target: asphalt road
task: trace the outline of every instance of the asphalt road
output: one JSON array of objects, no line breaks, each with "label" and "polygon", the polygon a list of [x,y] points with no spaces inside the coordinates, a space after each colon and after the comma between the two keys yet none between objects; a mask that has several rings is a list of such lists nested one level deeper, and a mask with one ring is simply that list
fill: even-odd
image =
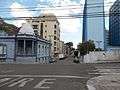
[{"label": "asphalt road", "polygon": [[87,90],[86,82],[91,78],[97,75],[92,74],[88,74],[91,73],[95,73],[95,69],[93,65],[85,64],[73,64],[69,65],[59,64],[51,64],[47,65],[35,64],[0,64],[0,90]]}]

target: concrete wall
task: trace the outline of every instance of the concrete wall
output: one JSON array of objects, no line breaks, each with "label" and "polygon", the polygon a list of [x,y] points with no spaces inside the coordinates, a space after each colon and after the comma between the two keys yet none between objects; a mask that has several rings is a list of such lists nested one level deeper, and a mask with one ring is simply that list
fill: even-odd
[{"label": "concrete wall", "polygon": [[102,62],[103,61],[107,61],[120,60],[120,53],[112,52],[90,52],[90,53],[84,56],[84,62],[87,63],[97,63],[101,61]]}]

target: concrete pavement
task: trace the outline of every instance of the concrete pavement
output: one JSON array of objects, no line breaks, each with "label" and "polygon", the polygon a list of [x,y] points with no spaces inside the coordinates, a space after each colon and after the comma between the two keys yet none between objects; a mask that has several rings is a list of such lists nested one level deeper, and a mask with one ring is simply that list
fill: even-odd
[{"label": "concrete pavement", "polygon": [[90,90],[120,90],[120,66],[119,68],[120,64],[120,63],[111,63],[107,64],[96,64],[95,66],[97,69],[98,73],[89,73],[92,74],[97,74],[95,75],[100,74],[100,76],[94,77],[89,80],[88,79],[87,85],[89,89]]},{"label": "concrete pavement", "polygon": [[92,75],[88,73],[95,73],[95,69],[93,65],[85,64],[71,64],[73,65],[55,64],[44,65],[38,64],[0,64],[0,90],[88,90],[86,84],[89,79],[99,75]]}]

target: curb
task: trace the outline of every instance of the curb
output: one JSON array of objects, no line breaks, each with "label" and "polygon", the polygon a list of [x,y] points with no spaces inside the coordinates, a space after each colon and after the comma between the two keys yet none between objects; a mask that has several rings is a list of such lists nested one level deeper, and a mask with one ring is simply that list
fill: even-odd
[{"label": "curb", "polygon": [[120,90],[120,76],[118,75],[107,75],[103,76],[100,76],[92,78],[91,79],[87,81],[87,84],[88,90]]}]

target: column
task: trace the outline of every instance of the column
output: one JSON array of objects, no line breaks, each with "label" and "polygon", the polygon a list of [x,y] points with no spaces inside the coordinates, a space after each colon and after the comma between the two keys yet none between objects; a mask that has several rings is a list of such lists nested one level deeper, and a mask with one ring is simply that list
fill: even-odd
[{"label": "column", "polygon": [[36,54],[34,52],[34,41],[32,39],[32,54]]},{"label": "column", "polygon": [[24,55],[26,55],[26,40],[24,40]]}]

